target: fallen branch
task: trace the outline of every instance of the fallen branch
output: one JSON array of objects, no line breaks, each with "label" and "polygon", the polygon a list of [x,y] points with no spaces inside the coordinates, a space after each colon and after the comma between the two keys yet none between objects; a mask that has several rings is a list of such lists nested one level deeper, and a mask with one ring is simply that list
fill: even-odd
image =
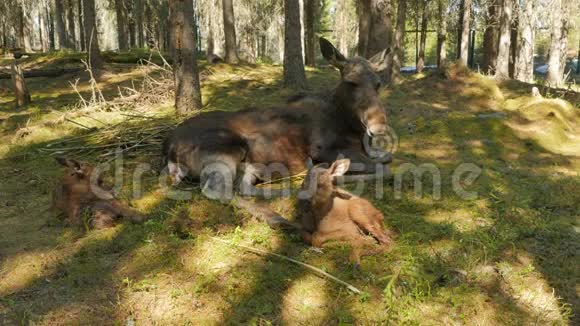
[{"label": "fallen branch", "polygon": [[344,286],[351,291],[357,294],[362,293],[359,289],[348,283],[339,279],[333,275],[329,274],[318,268],[308,264],[299,261],[280,254],[275,253],[238,244],[233,243],[225,240],[213,237],[210,237],[210,239],[227,244],[238,247],[251,252],[262,255],[271,255],[304,267],[326,278],[331,280]]}]

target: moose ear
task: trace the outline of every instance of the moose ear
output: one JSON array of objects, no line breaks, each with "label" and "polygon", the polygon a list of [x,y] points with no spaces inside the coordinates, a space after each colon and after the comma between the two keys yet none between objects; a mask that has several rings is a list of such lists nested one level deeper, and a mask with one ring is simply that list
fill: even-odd
[{"label": "moose ear", "polygon": [[346,58],[327,40],[321,37],[319,41],[321,52],[324,58],[329,61],[332,65],[341,70],[346,62]]},{"label": "moose ear", "polygon": [[391,52],[391,48],[386,48],[373,56],[369,59],[367,60],[370,62],[373,69],[376,73],[383,71],[388,68],[387,57],[390,52]]},{"label": "moose ear", "polygon": [[336,161],[332,164],[330,168],[331,174],[334,177],[341,176],[345,174],[348,170],[350,165],[350,160],[348,159],[341,159]]},{"label": "moose ear", "polygon": [[55,158],[57,162],[63,166],[68,167],[75,170],[80,170],[81,168],[81,166],[79,162],[75,160],[66,158],[64,157],[59,156]]}]

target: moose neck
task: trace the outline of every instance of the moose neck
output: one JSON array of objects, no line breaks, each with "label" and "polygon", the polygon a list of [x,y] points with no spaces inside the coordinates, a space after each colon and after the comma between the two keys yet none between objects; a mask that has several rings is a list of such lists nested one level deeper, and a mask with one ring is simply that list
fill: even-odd
[{"label": "moose neck", "polygon": [[340,123],[342,127],[348,131],[355,133],[364,133],[364,128],[360,121],[360,119],[357,114],[357,110],[355,106],[355,100],[353,96],[354,91],[352,86],[342,80],[341,82],[335,89],[332,94],[332,107],[334,110],[335,117]]}]

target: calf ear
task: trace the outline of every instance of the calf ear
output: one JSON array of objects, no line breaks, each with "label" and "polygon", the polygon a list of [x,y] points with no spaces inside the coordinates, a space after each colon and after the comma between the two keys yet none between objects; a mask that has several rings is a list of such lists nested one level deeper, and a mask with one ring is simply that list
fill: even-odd
[{"label": "calf ear", "polygon": [[392,48],[387,48],[382,51],[376,54],[368,60],[371,64],[372,67],[375,72],[380,72],[385,70],[388,66],[387,60],[387,56],[390,52]]},{"label": "calf ear", "polygon": [[346,62],[346,58],[327,40],[321,37],[319,41],[321,52],[324,58],[329,61],[332,65],[341,70]]},{"label": "calf ear", "polygon": [[59,156],[55,158],[57,162],[63,166],[68,167],[74,170],[80,170],[81,168],[80,164],[78,161],[70,159],[63,157]]},{"label": "calf ear", "polygon": [[330,170],[332,176],[335,177],[344,175],[348,170],[350,165],[350,160],[348,159],[341,159],[336,161],[331,165]]}]

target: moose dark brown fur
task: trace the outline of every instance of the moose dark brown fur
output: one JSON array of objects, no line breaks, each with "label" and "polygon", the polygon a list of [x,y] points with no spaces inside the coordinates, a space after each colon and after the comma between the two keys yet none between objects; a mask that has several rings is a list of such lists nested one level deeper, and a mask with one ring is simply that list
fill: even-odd
[{"label": "moose dark brown fur", "polygon": [[309,171],[303,183],[299,201],[299,208],[302,236],[305,241],[315,247],[321,247],[326,242],[332,240],[348,241],[353,247],[351,257],[352,261],[360,265],[360,257],[364,252],[365,248],[376,245],[374,240],[362,234],[364,232],[370,234],[378,241],[383,248],[391,244],[390,232],[384,229],[384,215],[367,200],[349,193],[335,186],[333,182],[334,178],[342,175],[348,170],[350,162],[347,158],[334,162],[328,169],[320,165],[312,167]]},{"label": "moose dark brown fur", "polygon": [[163,151],[164,162],[174,183],[179,183],[187,174],[200,179],[203,193],[210,198],[227,200],[232,197],[235,180],[239,180],[241,193],[247,195],[260,195],[261,191],[254,184],[279,176],[286,176],[304,171],[306,159],[311,158],[316,162],[331,162],[340,156],[349,158],[357,168],[350,172],[375,174],[378,168],[385,169],[392,157],[387,154],[378,158],[372,158],[367,155],[362,140],[366,133],[370,137],[387,133],[387,115],[377,93],[382,82],[376,72],[385,69],[386,50],[368,60],[358,57],[347,59],[328,41],[320,38],[321,54],[341,71],[341,82],[329,98],[313,97],[301,97],[284,106],[268,109],[251,109],[235,112],[214,111],[200,114],[184,122],[174,130],[164,142]]},{"label": "moose dark brown fur", "polygon": [[95,169],[91,164],[70,159],[58,157],[57,162],[65,167],[65,171],[58,184],[53,194],[52,210],[64,213],[67,224],[72,225],[80,224],[83,212],[87,211],[91,216],[89,222],[90,228],[101,229],[111,227],[123,217],[127,218],[134,222],[139,223],[143,221],[143,217],[137,212],[113,197],[111,191],[103,188],[103,181],[101,177],[97,176],[93,173]]}]

